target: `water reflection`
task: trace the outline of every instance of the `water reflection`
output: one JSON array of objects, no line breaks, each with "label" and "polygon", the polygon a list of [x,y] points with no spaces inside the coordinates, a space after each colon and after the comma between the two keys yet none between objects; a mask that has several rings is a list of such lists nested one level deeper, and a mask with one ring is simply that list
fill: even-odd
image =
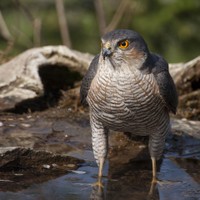
[{"label": "water reflection", "polygon": [[97,186],[93,186],[92,189],[92,191],[89,199],[92,200],[104,200],[105,198],[104,192],[104,188],[102,187]]},{"label": "water reflection", "polygon": [[[144,188],[141,188],[141,191],[138,191],[137,188],[131,190],[130,189],[128,193],[127,190],[123,190],[124,187],[121,189],[116,190],[116,185],[109,185],[110,188],[114,188],[111,190],[106,187],[93,186],[91,191],[90,200],[103,200],[107,199],[112,200],[119,200],[123,199],[132,200],[133,198],[136,200],[144,200],[142,199],[149,200],[159,200],[159,194],[158,190],[157,185],[156,183],[151,183],[148,191],[142,190]],[[145,182],[144,185],[146,184]],[[126,184],[125,187],[127,186]],[[106,193],[105,191],[106,189]],[[130,186],[131,188],[131,185]]]},{"label": "water reflection", "polygon": [[[73,199],[80,200],[105,200],[103,199],[112,200],[151,200],[176,199],[178,200],[199,199],[200,193],[200,187],[189,174],[173,161],[168,159],[164,159],[160,171],[158,178],[162,180],[162,182],[154,185],[151,184],[151,177],[152,179],[151,169],[148,165],[149,162],[134,163],[130,163],[121,166],[119,165],[116,167],[120,170],[113,169],[106,164],[103,174],[108,176],[103,177],[103,188],[93,187],[91,185],[96,182],[98,169],[95,162],[87,163],[78,169],[79,172],[86,172],[84,173],[77,173],[73,172],[49,181],[43,182],[45,183],[34,184],[28,188],[23,190],[12,192],[0,192],[0,200],[22,200],[26,199],[33,200],[39,200],[43,199],[54,200],[54,199],[59,200]],[[199,174],[198,170],[196,174]],[[19,184],[16,181],[15,184]]]},{"label": "water reflection", "polygon": [[[178,166],[185,163],[182,161],[184,160],[164,159],[161,164],[160,171],[158,174],[158,178],[161,180],[156,184],[152,184],[151,179],[152,178],[151,169],[148,164],[148,161],[144,162],[129,163],[125,165],[118,165],[114,168],[109,167],[108,176],[106,179],[104,177],[104,188],[93,187],[91,190],[90,199],[93,200],[105,200],[103,199],[114,200],[152,200],[175,199],[187,200],[188,198],[199,199],[200,195],[200,186],[187,172]],[[196,169],[196,175],[199,175],[198,169]]]},{"label": "water reflection", "polygon": [[[106,199],[113,200],[119,200],[123,199],[130,200],[134,199],[137,200],[144,200],[142,199],[149,200],[153,199],[155,200],[159,200],[159,194],[157,184],[151,182],[152,177],[151,168],[151,162],[149,165],[149,161],[141,161],[143,162],[129,163],[128,163],[124,165],[117,165],[114,167],[109,167],[108,176],[107,180],[104,177],[104,187],[97,187],[99,186],[92,187],[92,189],[90,197],[91,200],[102,200]],[[111,166],[115,163],[110,163]]]}]

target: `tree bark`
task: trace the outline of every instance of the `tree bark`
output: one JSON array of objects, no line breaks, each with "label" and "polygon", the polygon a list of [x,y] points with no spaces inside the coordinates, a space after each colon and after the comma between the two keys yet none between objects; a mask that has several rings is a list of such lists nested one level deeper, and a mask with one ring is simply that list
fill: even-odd
[{"label": "tree bark", "polygon": [[169,65],[170,71],[171,74],[175,82],[179,95],[179,107],[177,115],[180,117],[184,117],[188,119],[199,120],[200,120],[200,100],[199,102],[200,96],[200,56],[198,56],[198,57],[186,63],[171,64]]}]

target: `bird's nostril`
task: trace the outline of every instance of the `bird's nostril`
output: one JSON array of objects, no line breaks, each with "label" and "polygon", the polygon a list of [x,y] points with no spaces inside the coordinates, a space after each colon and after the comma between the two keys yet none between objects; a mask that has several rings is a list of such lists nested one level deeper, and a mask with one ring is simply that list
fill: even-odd
[{"label": "bird's nostril", "polygon": [[107,57],[108,57],[112,55],[112,53],[111,48],[103,48],[102,53],[104,61],[106,56]]}]

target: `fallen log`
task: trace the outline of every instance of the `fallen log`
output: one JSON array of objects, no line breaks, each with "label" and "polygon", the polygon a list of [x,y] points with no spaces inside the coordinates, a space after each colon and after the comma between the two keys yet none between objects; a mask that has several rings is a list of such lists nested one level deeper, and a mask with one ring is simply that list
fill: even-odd
[{"label": "fallen log", "polygon": [[[56,79],[62,82],[64,78],[69,79],[70,78],[67,73],[72,72],[77,72],[82,75],[84,74],[87,68],[92,57],[91,55],[78,52],[70,49],[64,46],[45,46],[47,47],[36,48],[30,49],[26,51],[14,58],[8,62],[1,65],[0,68],[0,98],[13,98],[15,102],[18,102],[25,99],[32,98],[45,93],[49,83],[50,79],[52,81]],[[55,68],[61,68],[58,74]],[[62,83],[65,84],[66,82]]]},{"label": "fallen log", "polygon": [[[31,104],[40,108],[32,108],[31,111],[45,109],[58,103],[58,99],[62,96],[61,91],[66,91],[77,86],[76,83],[81,80],[87,69],[93,57],[91,54],[83,53],[68,48],[65,46],[48,46],[46,47],[36,48],[30,49],[19,55],[8,62],[1,65],[0,68],[0,104],[2,104],[6,101],[11,102],[11,107],[15,104],[21,102],[19,106],[24,105],[24,101],[32,99]],[[186,119],[200,120],[200,56],[186,63],[170,64],[169,66],[170,72],[176,84],[179,95],[179,107],[177,115],[182,118],[183,117],[188,118]],[[31,106],[29,101],[24,111],[28,111]],[[53,103],[48,101],[53,99]],[[44,102],[45,106],[42,106]]]},{"label": "fallen log", "polygon": [[171,64],[169,65],[170,71],[171,74],[175,82],[179,95],[179,107],[177,115],[180,117],[184,117],[185,118],[195,120],[200,120],[200,56],[198,56],[198,57],[186,63]]},{"label": "fallen log", "polygon": [[190,61],[185,63],[169,64],[169,66],[170,72],[173,78],[180,96],[191,92],[195,90],[196,90],[200,89],[200,56],[199,56],[194,59]]}]

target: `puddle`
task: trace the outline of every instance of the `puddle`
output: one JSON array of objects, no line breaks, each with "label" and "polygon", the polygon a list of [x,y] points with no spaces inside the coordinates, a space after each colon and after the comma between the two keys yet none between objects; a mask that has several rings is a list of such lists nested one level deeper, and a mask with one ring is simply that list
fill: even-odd
[{"label": "puddle", "polygon": [[[143,200],[141,199],[179,200],[200,199],[200,186],[194,179],[175,163],[169,159],[164,159],[162,165],[159,177],[162,181],[156,186],[152,195],[148,195],[151,187],[151,170],[143,171],[139,171],[135,174],[132,170],[127,168],[127,172],[116,179],[109,179],[107,176],[103,178],[104,186],[103,191],[91,186],[96,180],[97,170],[98,170],[94,162],[88,162],[86,163],[76,171],[70,173],[46,182],[32,185],[26,189],[18,192],[0,192],[0,200],[7,200],[38,200],[42,199],[53,200],[57,199],[60,200],[68,199],[72,200],[87,199],[105,199],[114,200],[118,199],[120,200],[125,199],[129,200],[134,199]],[[108,174],[108,162],[104,169],[104,175]]]},{"label": "puddle", "polygon": [[186,172],[186,169],[182,168],[174,162],[172,160],[166,159],[165,159],[161,168],[161,171],[159,177],[163,182],[158,188],[160,196],[160,199],[178,199],[182,200],[193,199],[200,199],[200,187],[199,183],[195,181],[191,175]]},{"label": "puddle", "polygon": [[49,181],[39,184],[34,184],[30,187],[25,190],[13,193],[14,192],[8,192],[4,193],[0,192],[0,199],[4,200],[20,200],[24,199],[27,200],[46,199],[50,200],[61,199],[59,200],[66,199],[88,199],[90,195],[92,187],[89,184],[95,181],[95,180],[92,176],[96,169],[91,167],[81,167],[79,170],[86,172],[84,175],[77,174],[75,173],[71,173],[67,175],[59,177],[53,180]]},{"label": "puddle", "polygon": [[[174,135],[168,138],[166,144],[165,157],[161,163],[158,176],[161,181],[156,185],[151,186],[151,161],[146,158],[140,160],[134,159],[137,157],[143,158],[140,153],[147,150],[146,146],[139,143],[135,144],[129,145],[130,141],[126,141],[119,135],[116,139],[111,133],[111,145],[110,158],[105,165],[103,178],[104,188],[101,190],[90,185],[96,181],[98,171],[91,148],[90,129],[87,116],[75,116],[66,111],[58,116],[58,110],[52,110],[52,111],[42,115],[41,114],[27,115],[0,116],[1,125],[0,128],[1,145],[2,149],[18,147],[32,148],[41,151],[49,151],[64,156],[69,156],[84,160],[86,163],[81,163],[79,168],[60,173],[44,175],[45,179],[41,180],[33,179],[31,170],[26,173],[26,182],[23,183],[20,177],[22,172],[18,171],[10,171],[9,177],[14,174],[19,178],[12,179],[0,177],[0,184],[6,185],[5,190],[0,189],[0,200],[62,200],[66,199],[73,200],[101,199],[114,200],[141,200],[145,199],[164,200],[200,200],[200,140],[187,136],[182,136]],[[21,183],[24,187],[18,187]],[[28,181],[30,184],[25,185]]]}]

